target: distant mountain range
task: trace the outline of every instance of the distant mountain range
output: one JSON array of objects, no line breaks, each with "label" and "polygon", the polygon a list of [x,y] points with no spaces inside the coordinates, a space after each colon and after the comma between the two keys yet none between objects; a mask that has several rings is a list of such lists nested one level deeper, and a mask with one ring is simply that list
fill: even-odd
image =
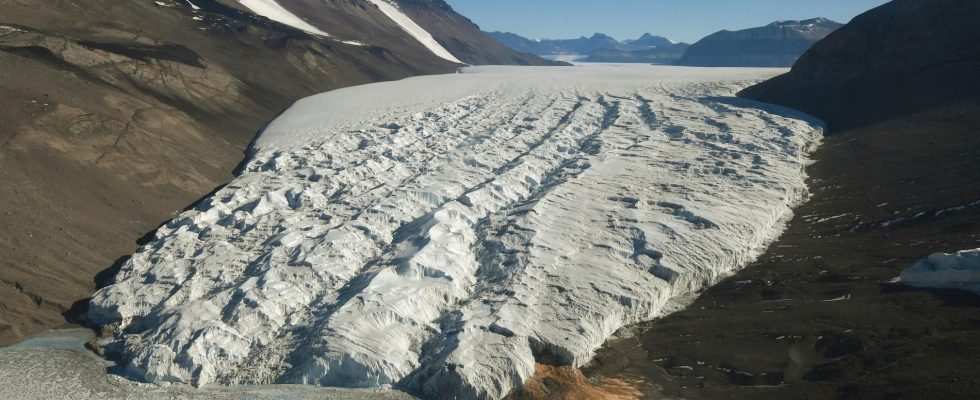
[{"label": "distant mountain range", "polygon": [[615,50],[601,49],[593,52],[583,61],[590,62],[606,62],[631,63],[673,64],[682,57],[690,45],[683,43],[678,43],[673,45],[640,50]]},{"label": "distant mountain range", "polygon": [[529,39],[516,34],[504,32],[493,32],[489,35],[506,46],[518,51],[528,53],[540,55],[555,55],[574,54],[585,55],[599,49],[619,49],[623,44],[611,37],[601,33],[597,33],[590,37],[583,36],[577,39],[563,39],[553,40],[547,39],[539,40]]},{"label": "distant mountain range", "polygon": [[601,33],[575,39],[529,39],[513,33],[495,32],[488,34],[500,43],[516,51],[544,56],[573,54],[587,56],[581,61],[598,62],[631,62],[684,65],[691,66],[790,67],[807,50],[815,43],[843,25],[823,17],[800,21],[778,21],[763,27],[734,31],[723,30],[708,36],[694,44],[676,43],[666,38],[648,33],[635,40],[620,41]]},{"label": "distant mountain range", "polygon": [[638,38],[621,41],[601,33],[596,33],[590,37],[583,36],[576,39],[529,39],[513,33],[501,32],[493,32],[488,34],[502,44],[516,51],[544,56],[575,55],[583,56],[581,60],[593,62],[635,62],[671,64],[680,58],[689,45],[685,43],[675,43],[668,38],[647,33]]}]

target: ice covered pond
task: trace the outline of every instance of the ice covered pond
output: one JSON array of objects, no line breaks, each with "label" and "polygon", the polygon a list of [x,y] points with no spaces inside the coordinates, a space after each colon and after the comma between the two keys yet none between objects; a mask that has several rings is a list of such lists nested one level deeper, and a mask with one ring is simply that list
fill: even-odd
[{"label": "ice covered pond", "polygon": [[619,65],[542,68],[476,67],[449,75],[423,77],[338,90],[299,101],[265,129],[237,180],[169,223],[122,268],[116,284],[95,293],[89,318],[114,329],[115,334],[102,341],[105,352],[122,363],[124,375],[143,381],[192,383],[196,385],[289,383],[352,387],[399,387],[427,397],[500,398],[534,374],[535,363],[582,366],[617,328],[661,316],[673,299],[701,289],[752,259],[780,230],[792,207],[805,197],[804,166],[822,131],[810,121],[786,110],[731,98],[740,88],[783,71],[768,69],[709,69]]}]

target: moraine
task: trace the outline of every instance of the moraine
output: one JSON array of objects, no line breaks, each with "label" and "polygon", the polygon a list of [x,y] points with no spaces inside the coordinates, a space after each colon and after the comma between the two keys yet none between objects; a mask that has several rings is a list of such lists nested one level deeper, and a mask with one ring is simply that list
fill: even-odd
[{"label": "moraine", "polygon": [[537,362],[581,366],[619,327],[661,316],[677,301],[751,261],[779,232],[794,206],[806,197],[804,168],[823,131],[818,122],[788,110],[731,98],[737,90],[783,70],[595,65],[557,68],[475,67],[450,75],[424,77],[338,90],[301,100],[262,131],[243,170],[235,181],[167,224],[123,266],[114,285],[95,293],[88,318],[112,332],[101,341],[104,353],[124,364],[125,375],[140,380],[201,385],[287,383],[356,387],[398,387],[430,397],[501,398],[532,376]]}]

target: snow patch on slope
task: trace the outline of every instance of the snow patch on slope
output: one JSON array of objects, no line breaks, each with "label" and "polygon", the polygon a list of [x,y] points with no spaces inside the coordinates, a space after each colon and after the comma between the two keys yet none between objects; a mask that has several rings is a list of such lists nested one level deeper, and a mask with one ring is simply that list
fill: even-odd
[{"label": "snow patch on slope", "polygon": [[459,60],[440,44],[435,39],[431,34],[421,27],[394,5],[385,0],[369,0],[374,4],[386,15],[396,23],[404,30],[416,39],[438,57],[456,63],[465,64]]},{"label": "snow patch on slope", "polygon": [[918,262],[903,272],[900,278],[900,282],[915,287],[951,288],[971,291],[980,295],[980,249],[960,251],[954,254],[936,253]]},{"label": "snow patch on slope", "polygon": [[778,232],[794,206],[805,196],[804,167],[822,132],[818,127],[751,102],[720,99],[780,70],[698,69],[642,66],[586,66],[570,68],[481,67],[465,69],[463,74],[431,76],[338,90],[299,101],[265,129],[245,170],[233,183],[166,225],[122,267],[115,284],[94,294],[89,318],[97,324],[108,324],[118,333],[103,346],[106,352],[120,358],[129,375],[145,380],[196,383],[293,383],[356,387],[399,386],[435,398],[501,398],[532,376],[536,362],[581,366],[619,327],[660,316],[670,300],[703,288],[752,259]]},{"label": "snow patch on slope", "polygon": [[330,37],[329,34],[306,22],[281,6],[274,0],[236,0],[241,4],[256,14],[310,33]]}]

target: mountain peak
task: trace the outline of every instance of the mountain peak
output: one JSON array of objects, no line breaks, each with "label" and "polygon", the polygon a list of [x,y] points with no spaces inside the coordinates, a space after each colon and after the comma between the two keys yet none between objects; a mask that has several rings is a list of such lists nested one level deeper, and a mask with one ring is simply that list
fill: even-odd
[{"label": "mountain peak", "polygon": [[600,51],[626,52],[633,51],[649,51],[660,49],[674,53],[682,51],[675,47],[676,43],[664,37],[646,33],[636,39],[620,41],[606,34],[599,32],[595,33],[590,36],[581,36],[575,39],[553,39],[531,40],[512,33],[494,32],[490,35],[505,45],[522,52],[540,55],[554,55],[563,54],[588,55]]},{"label": "mountain peak", "polygon": [[637,39],[623,42],[632,46],[649,47],[667,47],[676,44],[676,43],[666,37],[654,35],[650,33],[645,33]]},{"label": "mountain peak", "polygon": [[808,49],[816,42],[824,38],[842,25],[824,18],[814,18],[805,20],[787,20],[777,21],[765,26],[735,31],[722,31],[714,33],[692,45],[678,63],[679,65],[700,66],[790,67]]}]

